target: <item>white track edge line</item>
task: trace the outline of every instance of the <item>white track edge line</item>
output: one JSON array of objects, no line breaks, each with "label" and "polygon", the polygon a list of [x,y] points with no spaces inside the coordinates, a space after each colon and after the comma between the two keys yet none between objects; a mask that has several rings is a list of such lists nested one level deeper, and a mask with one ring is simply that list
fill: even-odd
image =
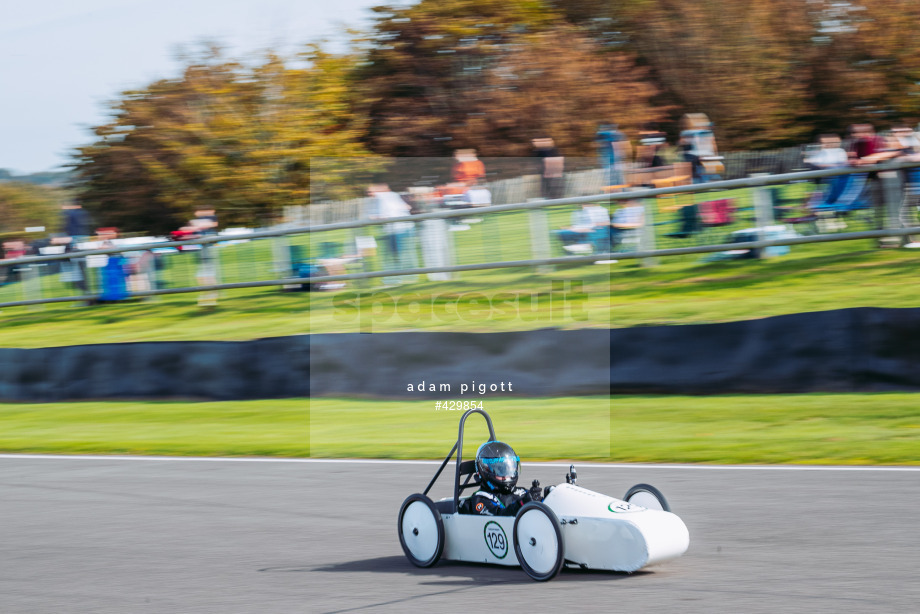
[{"label": "white track edge line", "polygon": [[[428,460],[358,459],[286,458],[256,457],[190,457],[168,456],[91,455],[15,454],[0,454],[0,460],[34,459],[41,460],[78,460],[156,462],[239,462],[262,463],[353,464],[439,465],[442,461]],[[920,466],[878,466],[856,465],[718,465],[696,464],[605,463],[572,461],[564,462],[549,462],[534,461],[526,463],[550,467],[567,467],[574,463],[577,467],[622,469],[678,469],[701,470],[756,470],[779,471],[877,471],[900,472],[920,472]]]}]

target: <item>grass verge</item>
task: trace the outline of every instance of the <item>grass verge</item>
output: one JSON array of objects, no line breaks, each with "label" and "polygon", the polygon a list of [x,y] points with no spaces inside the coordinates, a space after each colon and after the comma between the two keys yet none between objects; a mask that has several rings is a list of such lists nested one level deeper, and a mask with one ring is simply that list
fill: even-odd
[{"label": "grass verge", "polygon": [[0,450],[8,452],[214,456],[309,456],[309,404],[304,398],[253,402],[139,402],[109,401],[68,403],[0,404]]},{"label": "grass verge", "polygon": [[[886,465],[920,465],[920,394],[888,393],[880,394],[749,395],[704,397],[645,396],[482,400],[492,418],[498,438],[511,442],[524,460],[561,459],[630,462],[765,463]],[[444,458],[455,440],[461,411],[435,410],[435,401],[375,401],[348,399],[295,399],[236,402],[109,402],[0,405],[0,452],[254,456],[404,458]],[[470,456],[487,432],[480,418],[472,417],[466,435],[465,456]]]},{"label": "grass verge", "polygon": [[[557,328],[571,328],[726,322],[794,313],[867,306],[897,308],[920,306],[916,290],[917,250],[868,250],[868,241],[840,245],[797,246],[789,256],[759,261],[751,260],[701,263],[698,257],[665,260],[657,268],[642,268],[631,262],[563,268],[545,274],[523,269],[470,272],[450,282],[421,281],[398,288],[349,288],[340,292],[287,293],[271,288],[225,291],[216,311],[201,311],[193,294],[165,296],[152,301],[82,307],[69,304],[31,308],[11,308],[0,311],[0,347],[43,347],[81,344],[176,340],[236,340],[309,333],[423,330],[479,332]],[[574,301],[560,302],[555,283],[578,295]]]}]

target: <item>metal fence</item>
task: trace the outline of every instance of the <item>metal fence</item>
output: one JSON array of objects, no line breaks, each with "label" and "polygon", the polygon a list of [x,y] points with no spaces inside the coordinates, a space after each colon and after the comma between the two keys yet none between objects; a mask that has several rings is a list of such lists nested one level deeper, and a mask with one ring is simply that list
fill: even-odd
[{"label": "metal fence", "polygon": [[[723,175],[726,180],[744,178],[756,173],[781,174],[802,170],[805,145],[774,150],[729,152],[725,154],[723,161],[725,168]],[[285,218],[297,226],[312,226],[364,219],[370,201],[369,197],[348,200],[316,203],[308,205],[296,205],[285,208]],[[521,203],[541,196],[540,176],[536,175],[524,175],[491,181],[486,184],[491,193],[492,202],[496,204]],[[606,185],[604,169],[596,168],[565,173],[561,192],[563,197],[574,197],[601,194]],[[590,161],[580,159],[576,161],[575,167],[590,165]]]},{"label": "metal fence", "polygon": [[730,179],[744,178],[756,173],[781,174],[786,174],[804,169],[803,156],[807,146],[797,146],[774,150],[731,152],[724,154],[725,178]]},{"label": "metal fence", "polygon": [[[848,168],[753,177],[692,185],[543,200],[523,197],[535,189],[530,178],[510,179],[491,188],[504,200],[514,198],[518,202],[457,210],[438,210],[394,219],[362,219],[363,199],[333,206],[311,205],[306,225],[294,225],[232,237],[218,236],[186,242],[160,242],[0,261],[0,270],[6,282],[0,289],[0,307],[106,299],[106,279],[121,272],[127,293],[136,297],[255,287],[332,288],[349,281],[379,279],[383,284],[411,281],[425,275],[430,280],[448,280],[465,271],[519,267],[553,267],[638,259],[649,267],[662,258],[704,253],[724,257],[771,255],[800,244],[863,239],[895,239],[900,245],[920,231],[916,215],[915,189],[902,183],[903,172],[920,164],[890,163],[873,167],[871,178],[866,168]],[[583,205],[598,205],[614,212],[623,201],[639,202],[644,223],[621,232],[616,242],[587,240],[567,245],[560,230],[571,226],[571,218]],[[863,201],[847,210],[813,207],[822,192],[819,183],[840,176],[861,177],[865,184]],[[697,219],[698,228],[687,228],[687,209],[702,212],[711,203],[729,203],[727,219]],[[580,177],[584,185],[600,188],[602,175]],[[401,224],[405,232],[397,239],[393,228]]]}]

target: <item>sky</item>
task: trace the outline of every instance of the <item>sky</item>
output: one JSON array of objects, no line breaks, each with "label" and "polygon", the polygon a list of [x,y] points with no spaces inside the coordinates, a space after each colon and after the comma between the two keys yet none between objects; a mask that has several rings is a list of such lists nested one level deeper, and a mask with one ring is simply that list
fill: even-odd
[{"label": "sky", "polygon": [[179,64],[175,59],[178,49],[206,39],[223,43],[232,57],[240,58],[270,47],[291,51],[305,43],[324,38],[341,47],[345,27],[366,27],[370,22],[369,6],[405,3],[379,0],[31,0],[5,3],[0,10],[0,167],[18,174],[56,170],[69,161],[74,147],[92,142],[90,128],[107,120],[107,102],[117,98],[120,92],[179,74]]}]

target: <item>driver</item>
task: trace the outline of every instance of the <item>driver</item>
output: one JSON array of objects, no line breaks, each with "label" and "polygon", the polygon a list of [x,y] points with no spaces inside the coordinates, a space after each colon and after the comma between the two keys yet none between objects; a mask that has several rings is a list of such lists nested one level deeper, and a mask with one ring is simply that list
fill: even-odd
[{"label": "driver", "polygon": [[480,480],[480,488],[468,500],[468,511],[474,514],[498,516],[515,516],[523,505],[531,501],[542,501],[542,493],[537,480],[529,491],[521,487],[516,487],[520,469],[520,459],[508,444],[492,440],[483,444],[478,448],[476,456],[476,467]]}]

